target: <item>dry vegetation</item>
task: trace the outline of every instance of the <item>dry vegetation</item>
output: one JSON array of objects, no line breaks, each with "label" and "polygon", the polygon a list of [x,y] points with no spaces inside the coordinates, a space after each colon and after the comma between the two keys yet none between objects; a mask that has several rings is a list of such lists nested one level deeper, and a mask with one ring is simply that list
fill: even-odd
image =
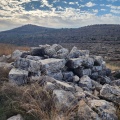
[{"label": "dry vegetation", "polygon": [[17,46],[9,44],[4,44],[0,43],[0,56],[3,55],[8,55],[12,53],[13,51],[17,49],[22,50],[30,50],[30,48],[25,46]]},{"label": "dry vegetation", "polygon": [[107,68],[109,68],[113,71],[115,71],[120,70],[120,61],[107,61],[106,64]]},{"label": "dry vegetation", "polygon": [[[3,104],[8,106],[2,108],[6,110],[1,112],[0,114],[4,114],[3,115],[5,119],[2,120],[4,120],[8,117],[12,116],[10,115],[16,113],[18,113],[22,114],[23,117],[27,119],[24,120],[27,120],[29,117],[29,120],[54,120],[56,115],[56,111],[52,95],[46,91],[43,90],[38,84],[34,84],[26,86],[23,86],[18,88],[18,86],[7,84],[9,83],[5,83],[1,89],[0,96],[0,97],[6,101],[7,102],[2,101],[5,103]],[[12,110],[11,113],[8,111]],[[0,118],[1,120],[1,116]]]}]

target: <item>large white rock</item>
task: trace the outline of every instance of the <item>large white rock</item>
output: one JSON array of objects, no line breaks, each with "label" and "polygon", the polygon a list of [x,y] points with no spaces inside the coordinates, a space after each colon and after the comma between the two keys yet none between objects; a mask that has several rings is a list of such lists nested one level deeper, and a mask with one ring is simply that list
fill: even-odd
[{"label": "large white rock", "polygon": [[89,103],[90,106],[95,112],[96,110],[102,120],[118,120],[117,116],[116,115],[116,110],[113,104],[113,103],[108,102],[104,100],[90,100]]},{"label": "large white rock", "polygon": [[105,84],[100,91],[100,96],[105,99],[111,101],[120,105],[120,88],[117,86],[110,86],[109,84]]},{"label": "large white rock", "polygon": [[84,75],[81,79],[80,77],[79,86],[81,87],[86,89],[86,88],[90,90],[91,88],[92,90],[92,82],[90,78],[86,75]]},{"label": "large white rock", "polygon": [[71,85],[70,85],[67,83],[63,81],[59,81],[51,77],[47,76],[41,76],[39,80],[39,84],[42,86],[46,85],[48,83],[46,82],[51,83],[52,83],[57,87],[60,89],[67,91],[69,91],[74,92],[75,90],[75,88]]},{"label": "large white rock", "polygon": [[74,46],[71,50],[67,57],[70,58],[79,58],[81,56],[89,56],[89,50],[78,50],[77,47]]},{"label": "large white rock", "polygon": [[57,108],[64,111],[65,110],[71,107],[72,104],[75,99],[75,97],[72,93],[72,92],[61,90],[53,90],[53,94],[55,97],[55,104]]},{"label": "large white rock", "polygon": [[7,119],[8,120],[23,120],[22,116],[19,114],[15,116],[13,116]]},{"label": "large white rock", "polygon": [[10,70],[12,71],[9,72],[9,81],[17,84],[18,85],[22,85],[27,83],[28,77],[28,71],[18,69],[14,68]]},{"label": "large white rock", "polygon": [[12,59],[15,60],[17,59],[22,55],[23,51],[17,50],[15,50],[12,54]]},{"label": "large white rock", "polygon": [[41,62],[42,68],[41,66],[41,71],[46,74],[49,72],[52,72],[50,73],[54,72],[53,73],[58,72],[65,67],[65,63],[66,63],[65,59],[61,59],[49,58],[50,59],[39,60],[40,64]]},{"label": "large white rock", "polygon": [[88,57],[84,57],[83,59],[83,63],[81,64],[85,67],[90,68],[94,65],[94,59],[90,57],[86,56]]},{"label": "large white rock", "polygon": [[64,47],[60,46],[62,45],[56,44],[54,44],[50,47],[54,49],[55,49],[56,52]]},{"label": "large white rock", "polygon": [[63,48],[57,51],[57,58],[62,58],[60,59],[66,58],[69,52],[69,50],[65,48]]},{"label": "large white rock", "polygon": [[33,72],[37,72],[40,71],[41,65],[41,63],[37,61],[32,60],[25,58],[20,58],[16,60],[14,64],[15,67],[18,68],[29,71],[35,73]]}]

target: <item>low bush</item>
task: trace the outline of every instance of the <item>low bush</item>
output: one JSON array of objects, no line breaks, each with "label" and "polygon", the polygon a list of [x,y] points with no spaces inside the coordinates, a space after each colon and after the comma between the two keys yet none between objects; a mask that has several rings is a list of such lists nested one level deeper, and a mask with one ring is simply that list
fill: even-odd
[{"label": "low bush", "polygon": [[4,83],[0,91],[0,120],[6,120],[6,118],[7,118],[18,113],[22,114],[22,115],[25,119],[26,120],[46,120],[54,120],[56,117],[56,110],[55,105],[53,99],[53,97],[51,93],[49,93],[41,88],[37,83],[35,84],[30,85],[26,86],[22,86],[18,88],[18,86],[16,85],[11,84],[7,83]]}]

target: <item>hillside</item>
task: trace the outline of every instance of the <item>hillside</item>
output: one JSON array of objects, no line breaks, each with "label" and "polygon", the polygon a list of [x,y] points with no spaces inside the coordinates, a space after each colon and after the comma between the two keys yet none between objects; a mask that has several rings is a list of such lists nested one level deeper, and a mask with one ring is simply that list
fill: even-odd
[{"label": "hillside", "polygon": [[31,46],[36,46],[39,44],[48,44],[59,43],[66,47],[68,47],[70,48],[75,45],[81,49],[88,49],[93,53],[97,55],[101,55],[106,58],[107,55],[107,59],[112,59],[119,60],[120,58],[120,34],[120,25],[105,24],[101,25],[94,25],[78,28],[73,28],[67,29],[69,28],[59,29],[49,28],[33,25],[28,24],[11,30],[0,32],[0,43],[6,43],[18,45]]},{"label": "hillside", "polygon": [[26,45],[26,44],[30,46],[33,45],[35,46],[39,44],[52,43],[72,43],[89,42],[94,42],[111,41],[119,41],[120,39],[120,25],[93,25],[79,28],[63,29],[57,29],[42,27],[40,26],[30,25],[31,24],[27,25],[10,30],[6,31],[0,33],[0,42],[4,43],[8,43],[20,45]]}]

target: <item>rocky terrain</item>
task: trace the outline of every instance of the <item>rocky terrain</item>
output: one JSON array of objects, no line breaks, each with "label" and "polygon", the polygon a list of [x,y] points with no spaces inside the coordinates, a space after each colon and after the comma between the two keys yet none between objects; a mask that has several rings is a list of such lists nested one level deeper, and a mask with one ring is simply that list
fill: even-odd
[{"label": "rocky terrain", "polygon": [[[110,69],[106,68],[106,64],[101,56],[91,55],[88,50],[80,50],[75,46],[70,50],[67,49],[58,44],[49,45],[47,44],[45,45],[40,45],[37,47],[31,47],[31,51],[22,51],[18,50],[14,51],[12,55],[6,56],[2,56],[0,59],[1,62],[0,65],[9,69],[10,70],[9,75],[9,83],[13,84],[17,84],[19,86],[24,86],[35,83],[38,83],[40,87],[45,90],[52,93],[55,103],[55,107],[59,109],[59,115],[57,116],[62,116],[68,109],[70,113],[69,120],[119,120],[119,117],[117,113],[118,106],[120,106],[120,71],[116,72],[117,73],[112,74]],[[22,116],[19,114],[8,119],[9,120],[23,120]],[[11,59],[15,62],[9,63],[4,63],[7,59]],[[57,118],[56,118],[56,120],[61,120]]]}]

